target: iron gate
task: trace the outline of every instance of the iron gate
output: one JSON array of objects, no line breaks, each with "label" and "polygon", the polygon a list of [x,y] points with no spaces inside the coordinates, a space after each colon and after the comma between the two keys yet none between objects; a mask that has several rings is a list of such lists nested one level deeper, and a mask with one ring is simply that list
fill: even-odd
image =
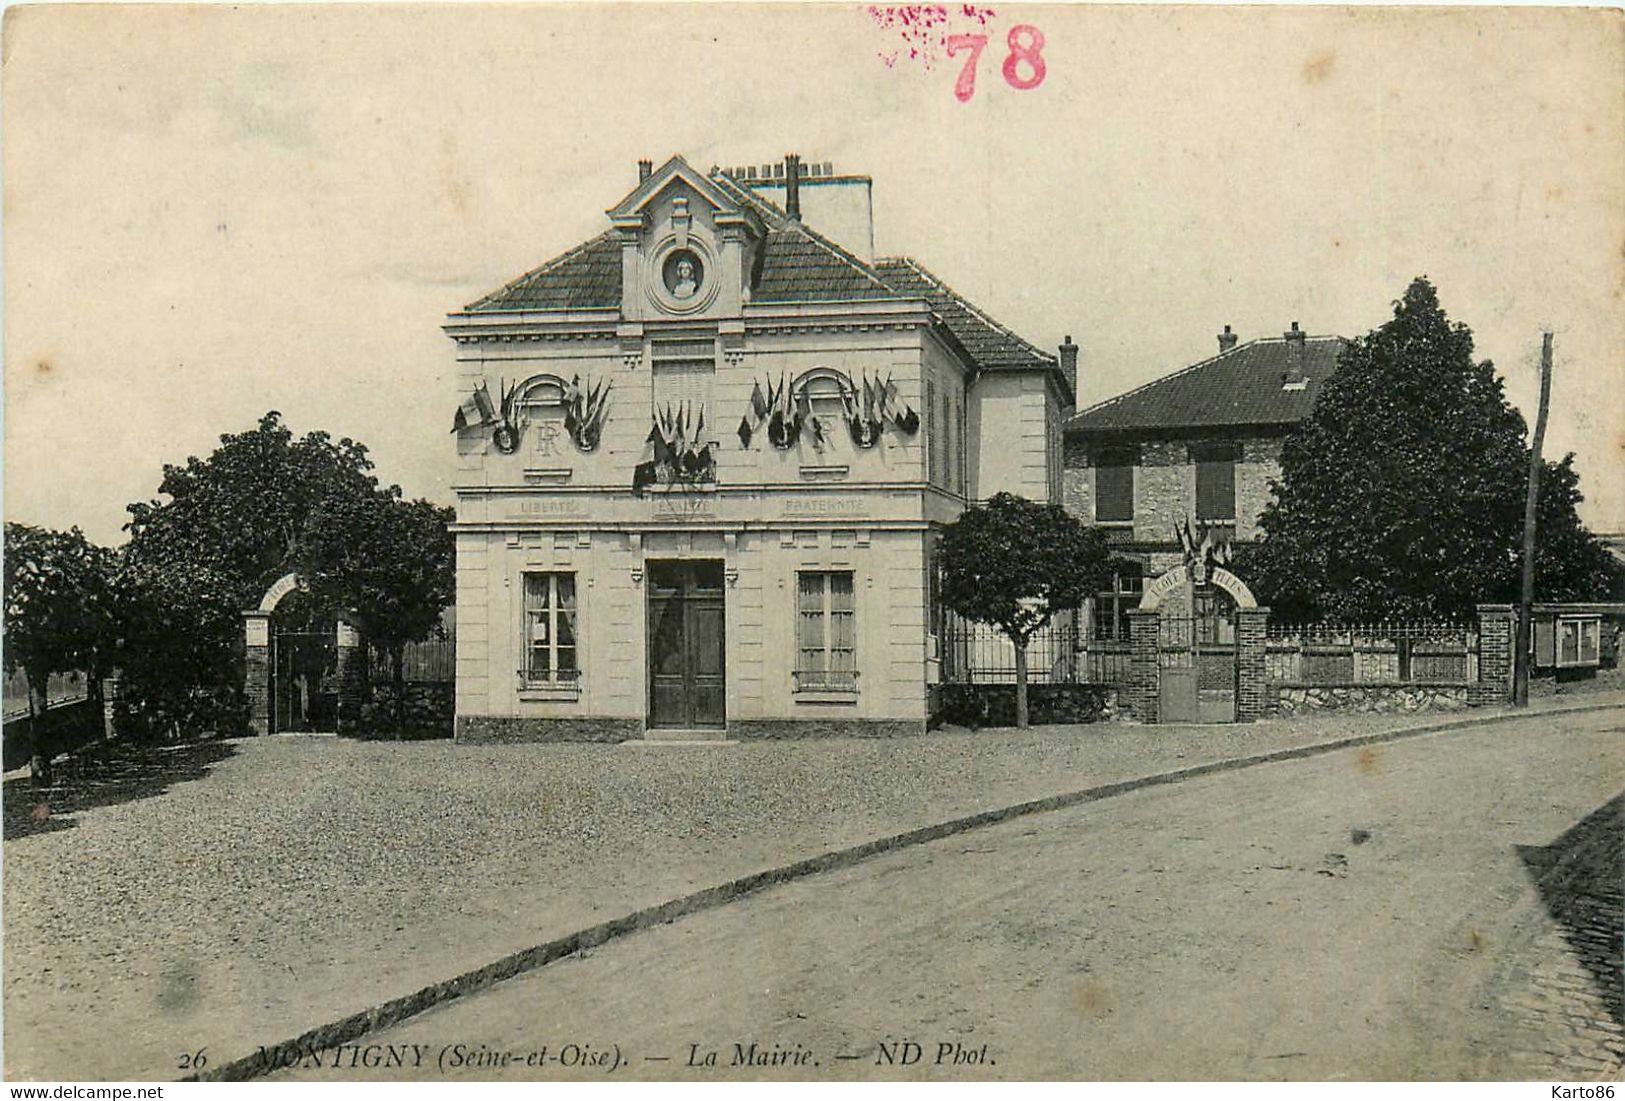
[{"label": "iron gate", "polygon": [[336,657],[336,632],[330,631],[277,631],[273,636],[273,651],[270,731],[275,732],[329,732],[336,729],[337,710]]},{"label": "iron gate", "polygon": [[1158,665],[1159,669],[1159,722],[1212,723],[1234,721],[1237,679],[1236,636],[1233,623],[1223,616],[1180,617],[1163,614],[1159,619]]}]

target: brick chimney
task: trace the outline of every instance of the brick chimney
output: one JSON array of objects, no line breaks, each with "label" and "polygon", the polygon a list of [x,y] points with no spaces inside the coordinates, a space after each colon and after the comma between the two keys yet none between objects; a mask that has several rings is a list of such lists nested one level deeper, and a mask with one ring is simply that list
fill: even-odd
[{"label": "brick chimney", "polygon": [[784,169],[786,193],[785,198],[786,213],[790,220],[799,222],[801,217],[800,198],[800,187],[801,167],[799,154],[787,154],[784,159]]},{"label": "brick chimney", "polygon": [[1068,333],[1059,347],[1059,360],[1061,371],[1073,393],[1075,402],[1077,393],[1077,364],[1079,348],[1072,341]]},{"label": "brick chimney", "polygon": [[640,184],[647,181],[652,174],[652,160],[640,159],[638,162],[638,179]]},{"label": "brick chimney", "polygon": [[1233,333],[1231,325],[1226,324],[1221,334],[1217,337],[1220,353],[1222,354],[1231,350],[1236,346],[1238,339],[1237,335]]},{"label": "brick chimney", "polygon": [[1287,355],[1287,368],[1283,375],[1283,388],[1301,389],[1308,383],[1305,366],[1306,334],[1300,330],[1298,321],[1292,321],[1290,330],[1283,334],[1286,343]]}]

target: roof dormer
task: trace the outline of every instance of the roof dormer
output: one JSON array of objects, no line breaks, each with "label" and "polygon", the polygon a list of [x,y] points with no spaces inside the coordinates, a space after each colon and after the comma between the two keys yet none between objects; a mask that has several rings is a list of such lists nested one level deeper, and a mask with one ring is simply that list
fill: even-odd
[{"label": "roof dormer", "polygon": [[762,237],[761,219],[679,156],[674,156],[658,169],[641,165],[639,186],[607,212],[620,242],[622,263],[622,314],[627,321],[655,321],[667,319],[738,317],[746,300],[753,242]]}]

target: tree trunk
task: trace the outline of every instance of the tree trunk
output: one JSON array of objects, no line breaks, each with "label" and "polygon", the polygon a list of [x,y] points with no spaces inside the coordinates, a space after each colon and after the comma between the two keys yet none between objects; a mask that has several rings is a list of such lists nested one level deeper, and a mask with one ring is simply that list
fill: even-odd
[{"label": "tree trunk", "polygon": [[404,659],[404,646],[397,645],[390,648],[392,667],[392,677],[395,691],[394,708],[395,714],[394,718],[395,734],[397,740],[402,739],[404,732],[405,702]]},{"label": "tree trunk", "polygon": [[1018,728],[1028,728],[1028,676],[1026,640],[1012,638],[1015,652],[1016,680],[1015,698],[1016,724]]},{"label": "tree trunk", "polygon": [[46,747],[46,686],[49,674],[41,675],[36,671],[24,671],[28,686],[30,717],[30,775],[33,786],[37,788],[48,788],[52,785],[51,756]]}]

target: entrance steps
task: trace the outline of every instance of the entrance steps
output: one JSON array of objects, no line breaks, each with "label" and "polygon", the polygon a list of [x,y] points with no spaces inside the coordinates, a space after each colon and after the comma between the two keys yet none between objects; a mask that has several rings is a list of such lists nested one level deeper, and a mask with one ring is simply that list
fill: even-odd
[{"label": "entrance steps", "polygon": [[728,739],[723,731],[715,728],[689,729],[647,729],[642,738],[629,739],[619,744],[635,746],[643,745],[660,746],[721,746],[739,744],[736,740]]}]

